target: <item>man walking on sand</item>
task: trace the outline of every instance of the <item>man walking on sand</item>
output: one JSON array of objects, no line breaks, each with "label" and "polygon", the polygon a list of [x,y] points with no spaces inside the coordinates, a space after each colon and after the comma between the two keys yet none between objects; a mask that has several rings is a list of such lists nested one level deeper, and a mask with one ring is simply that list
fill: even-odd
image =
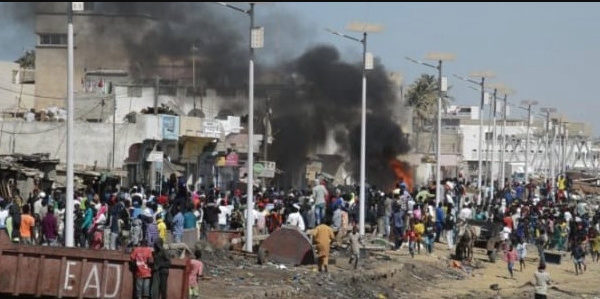
[{"label": "man walking on sand", "polygon": [[329,218],[325,218],[325,223],[322,223],[315,228],[314,233],[314,239],[316,244],[316,248],[318,252],[318,268],[319,272],[324,271],[326,274],[328,271],[328,264],[330,248],[332,241],[336,240],[330,225],[331,221]]}]

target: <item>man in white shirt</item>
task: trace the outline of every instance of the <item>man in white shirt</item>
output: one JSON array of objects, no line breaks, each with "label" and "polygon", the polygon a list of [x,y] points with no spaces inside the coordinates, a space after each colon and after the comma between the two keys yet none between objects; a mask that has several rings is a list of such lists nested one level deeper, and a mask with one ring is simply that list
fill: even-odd
[{"label": "man in white shirt", "polygon": [[324,220],[325,216],[326,197],[328,196],[328,192],[326,188],[321,184],[319,180],[315,180],[315,185],[312,189],[313,196],[315,199],[315,210],[316,224],[318,225]]},{"label": "man in white shirt", "polygon": [[293,204],[292,213],[289,214],[287,219],[286,224],[290,226],[297,227],[300,231],[304,231],[305,229],[305,225],[302,217],[300,213],[299,214],[300,206],[297,204]]},{"label": "man in white shirt", "polygon": [[472,213],[471,204],[470,204],[463,206],[463,207],[459,213],[459,219],[462,221],[466,221],[467,219],[471,219],[472,215]]}]

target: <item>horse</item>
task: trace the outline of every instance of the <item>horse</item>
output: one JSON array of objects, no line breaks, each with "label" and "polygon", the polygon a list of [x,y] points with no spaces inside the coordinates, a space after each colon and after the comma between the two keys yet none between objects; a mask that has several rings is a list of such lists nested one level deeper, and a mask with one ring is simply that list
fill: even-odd
[{"label": "horse", "polygon": [[456,256],[459,260],[464,258],[469,260],[473,260],[473,250],[476,239],[479,237],[479,230],[475,227],[468,224],[465,222],[461,224],[457,224],[458,232],[458,241],[456,247]]}]

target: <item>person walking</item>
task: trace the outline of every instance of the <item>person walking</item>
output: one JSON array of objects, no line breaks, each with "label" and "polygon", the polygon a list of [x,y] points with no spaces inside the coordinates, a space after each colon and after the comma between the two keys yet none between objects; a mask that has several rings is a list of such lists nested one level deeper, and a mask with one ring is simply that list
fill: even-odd
[{"label": "person walking", "polygon": [[575,270],[576,275],[583,274],[583,273],[587,268],[587,267],[584,262],[585,255],[585,251],[582,244],[584,242],[579,242],[575,241],[573,246],[572,248],[571,255],[573,259]]},{"label": "person walking", "polygon": [[520,267],[520,272],[522,272],[525,267],[525,261],[524,261],[527,254],[527,251],[526,244],[522,238],[519,238],[519,241],[517,247],[516,247],[518,259],[519,259]]},{"label": "person walking", "polygon": [[316,248],[318,253],[318,268],[319,272],[328,272],[328,265],[330,249],[331,244],[335,239],[334,233],[330,226],[331,220],[326,218],[325,222],[318,225],[314,230],[314,239],[316,244]]},{"label": "person walking", "polygon": [[401,246],[403,241],[404,235],[405,221],[404,223],[405,215],[404,210],[402,210],[398,204],[394,204],[393,208],[394,212],[393,211],[392,218],[393,218],[390,222],[392,223],[395,242],[394,243],[394,249],[399,250]]},{"label": "person walking", "polygon": [[196,298],[200,298],[200,292],[198,282],[199,277],[203,276],[203,270],[204,266],[201,260],[202,254],[200,250],[196,250],[194,254],[195,258],[190,260],[190,264],[191,270],[188,277],[189,281],[189,295],[192,299]]},{"label": "person walking", "polygon": [[514,263],[517,259],[517,253],[514,249],[512,243],[504,254],[504,258],[507,263],[507,267],[510,275],[510,278],[513,279],[513,273]]},{"label": "person walking", "polygon": [[170,259],[163,245],[163,240],[159,237],[154,244],[153,261],[154,261],[152,273],[151,299],[168,299],[167,294],[167,281],[169,273],[170,263],[171,265]]},{"label": "person walking", "polygon": [[358,226],[354,225],[351,233],[346,236],[348,238],[351,248],[352,252],[351,256],[349,260],[349,265],[350,263],[351,265],[354,260],[354,268],[356,271],[360,255],[360,245],[364,246],[363,239],[358,232]]},{"label": "person walking", "polygon": [[547,288],[551,283],[550,274],[545,271],[546,267],[545,263],[540,263],[537,272],[534,273],[535,285],[535,292],[534,299],[547,299]]}]

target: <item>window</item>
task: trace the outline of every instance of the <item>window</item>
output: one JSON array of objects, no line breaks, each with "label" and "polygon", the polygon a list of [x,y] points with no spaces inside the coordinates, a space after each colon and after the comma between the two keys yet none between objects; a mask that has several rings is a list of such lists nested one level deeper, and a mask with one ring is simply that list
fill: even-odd
[{"label": "window", "polygon": [[67,45],[67,34],[40,34],[39,37],[39,45]]},{"label": "window", "polygon": [[133,87],[129,86],[127,91],[128,93],[128,97],[142,98],[142,88],[140,87]]}]

